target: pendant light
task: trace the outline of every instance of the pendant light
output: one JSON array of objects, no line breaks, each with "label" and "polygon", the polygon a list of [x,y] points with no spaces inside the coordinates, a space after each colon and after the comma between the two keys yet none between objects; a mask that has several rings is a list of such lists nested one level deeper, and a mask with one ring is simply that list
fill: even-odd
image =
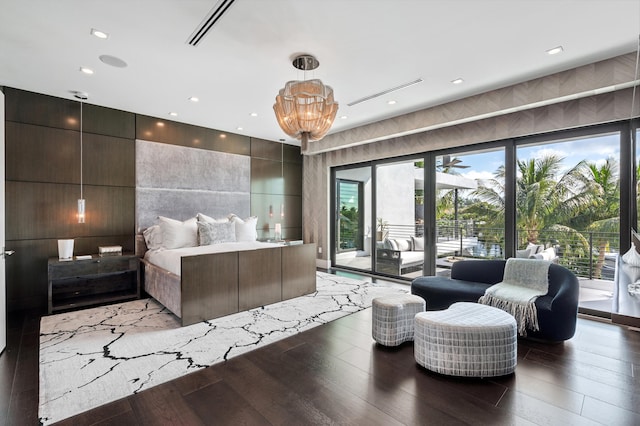
[{"label": "pendant light", "polygon": [[78,223],[84,224],[86,217],[85,212],[85,201],[83,193],[83,101],[88,99],[88,94],[81,92],[76,92],[75,95],[76,98],[80,99],[80,197],[77,201],[77,213]]}]

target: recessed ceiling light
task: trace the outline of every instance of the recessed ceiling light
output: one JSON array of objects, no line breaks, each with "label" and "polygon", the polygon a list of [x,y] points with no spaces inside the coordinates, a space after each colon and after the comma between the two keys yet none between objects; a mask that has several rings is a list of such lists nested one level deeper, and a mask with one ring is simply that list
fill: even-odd
[{"label": "recessed ceiling light", "polygon": [[552,55],[554,55],[563,52],[563,48],[562,46],[558,46],[556,47],[555,47],[546,51],[547,54]]},{"label": "recessed ceiling light", "polygon": [[244,128],[240,126],[235,129],[241,131],[244,130],[242,129]]},{"label": "recessed ceiling light", "polygon": [[386,103],[389,105],[393,105],[396,104],[396,101],[394,100],[390,100]]},{"label": "recessed ceiling light", "polygon": [[339,118],[341,119],[345,119],[349,118],[345,115],[344,115]]},{"label": "recessed ceiling light", "polygon": [[178,113],[176,112],[169,112],[169,115],[174,117],[178,116]]},{"label": "recessed ceiling light", "polygon": [[189,101],[194,102],[199,102],[199,98],[194,96],[192,96],[188,98]]},{"label": "recessed ceiling light", "polygon": [[98,38],[103,39],[107,39],[109,36],[109,34],[105,32],[95,29],[92,28],[91,31],[91,35],[93,35]]},{"label": "recessed ceiling light", "polygon": [[461,78],[457,78],[451,81],[452,84],[457,84],[455,85],[463,83],[465,81]]},{"label": "recessed ceiling light", "polygon": [[259,116],[258,115],[258,113],[254,112],[250,113],[250,116],[255,117]]},{"label": "recessed ceiling light", "polygon": [[79,70],[84,73],[90,75],[94,74],[94,71],[91,69],[86,67],[82,67],[82,65]]}]

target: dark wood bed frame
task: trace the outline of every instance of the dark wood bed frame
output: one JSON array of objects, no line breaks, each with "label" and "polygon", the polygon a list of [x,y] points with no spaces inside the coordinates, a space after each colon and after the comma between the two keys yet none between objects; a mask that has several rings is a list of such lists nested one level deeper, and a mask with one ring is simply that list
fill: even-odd
[{"label": "dark wood bed frame", "polygon": [[144,267],[143,284],[146,292],[180,318],[183,326],[239,312],[315,292],[316,286],[315,243],[232,252],[207,254],[181,257],[181,277],[141,259]]}]

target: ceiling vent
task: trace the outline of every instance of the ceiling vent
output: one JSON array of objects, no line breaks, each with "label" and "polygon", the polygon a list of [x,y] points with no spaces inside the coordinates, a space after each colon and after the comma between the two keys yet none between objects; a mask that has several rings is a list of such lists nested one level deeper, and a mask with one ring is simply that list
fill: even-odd
[{"label": "ceiling vent", "polygon": [[385,90],[365,97],[359,99],[351,102],[346,105],[353,106],[366,101],[388,94],[408,87],[420,83],[424,81],[421,77],[416,80],[402,84],[398,86],[391,88]]},{"label": "ceiling vent", "polygon": [[234,2],[236,0],[219,0],[216,4],[200,23],[200,24],[189,37],[187,43],[192,46],[197,46],[208,33],[214,25],[222,16]]}]

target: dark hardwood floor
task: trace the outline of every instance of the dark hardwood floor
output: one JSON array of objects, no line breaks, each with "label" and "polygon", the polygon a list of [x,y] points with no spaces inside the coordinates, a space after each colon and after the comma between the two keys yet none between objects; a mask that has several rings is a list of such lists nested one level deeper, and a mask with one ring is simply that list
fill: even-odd
[{"label": "dark hardwood floor", "polygon": [[[575,424],[640,425],[640,333],[603,322],[579,317],[576,337],[562,344],[550,344],[522,339],[518,341],[518,366],[514,375],[489,379],[463,379],[434,374],[416,365],[411,342],[392,349],[376,345],[371,338],[371,309],[367,309],[243,355],[60,422],[64,425],[106,425],[295,424],[348,424],[357,425],[432,424],[436,425],[473,424],[564,425]],[[38,312],[9,315],[8,349],[0,357],[0,423],[10,425],[38,425]]]}]

